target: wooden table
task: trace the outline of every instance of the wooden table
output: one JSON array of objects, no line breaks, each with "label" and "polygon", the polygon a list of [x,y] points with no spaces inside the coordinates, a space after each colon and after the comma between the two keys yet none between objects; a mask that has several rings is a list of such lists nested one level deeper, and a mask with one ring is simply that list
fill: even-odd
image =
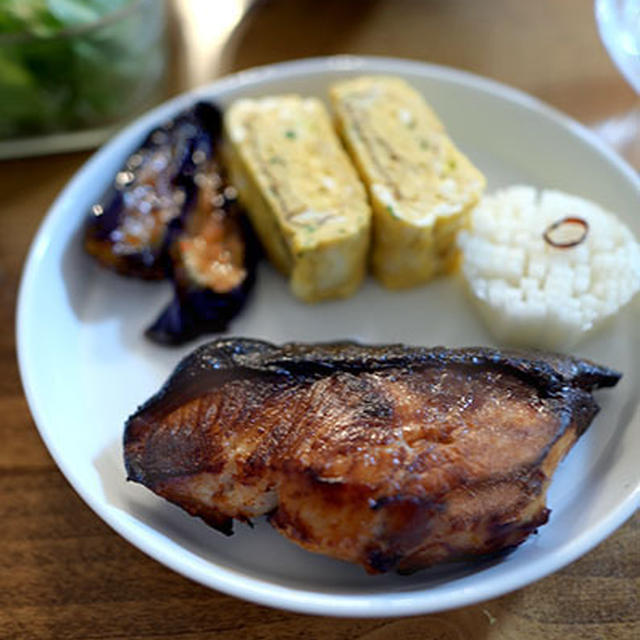
[{"label": "wooden table", "polygon": [[[122,639],[325,638],[452,640],[509,639],[547,640],[640,639],[640,518],[638,514],[592,552],[560,572],[515,593],[479,605],[435,615],[404,619],[348,620],[304,616],[264,608],[203,588],[169,571],[126,543],[97,518],[66,483],[42,444],[27,407],[18,376],[13,329],[16,294],[22,265],[31,239],[54,197],[89,154],[72,154],[0,163],[0,315],[3,328],[0,340],[0,639]],[[276,0],[258,3],[230,37],[226,36],[234,17],[232,9],[223,22],[210,22],[216,43],[192,44],[176,59],[173,85],[177,88],[241,68],[288,58],[344,52],[401,56],[456,66],[489,76],[522,88],[589,124],[623,111],[633,105],[634,95],[618,75],[598,41],[589,0],[484,0],[405,0],[369,2],[330,0]],[[181,2],[177,12],[184,19],[199,6],[217,3]],[[198,65],[190,68],[188,59],[201,51]]]}]

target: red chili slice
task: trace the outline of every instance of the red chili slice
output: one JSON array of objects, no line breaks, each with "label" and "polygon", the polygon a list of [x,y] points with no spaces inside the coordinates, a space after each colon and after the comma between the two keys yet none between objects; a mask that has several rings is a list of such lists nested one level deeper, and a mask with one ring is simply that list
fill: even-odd
[{"label": "red chili slice", "polygon": [[[550,245],[556,248],[570,248],[578,245],[586,239],[589,229],[589,225],[587,221],[579,217],[573,217],[569,216],[561,219],[553,223],[547,227],[543,234],[544,240]],[[576,231],[578,235],[564,239],[557,238],[559,236],[565,235],[572,227],[579,227]],[[556,234],[556,239],[552,237]]]}]

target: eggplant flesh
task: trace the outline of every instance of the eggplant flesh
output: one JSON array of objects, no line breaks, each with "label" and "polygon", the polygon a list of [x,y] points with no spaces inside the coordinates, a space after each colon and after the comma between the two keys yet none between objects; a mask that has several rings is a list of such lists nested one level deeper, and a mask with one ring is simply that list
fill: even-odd
[{"label": "eggplant flesh", "polygon": [[171,246],[172,272],[174,291],[173,299],[146,332],[147,337],[158,344],[179,345],[206,333],[224,332],[231,320],[242,310],[255,283],[257,262],[260,254],[260,248],[246,216],[239,206],[235,189],[227,183],[222,169],[212,161],[196,181],[201,185],[195,208],[187,220],[186,229]]},{"label": "eggplant flesh", "polygon": [[599,411],[592,390],[616,385],[621,374],[591,362],[562,355],[477,348],[457,349],[359,345],[352,343],[275,345],[251,339],[221,339],[202,346],[182,361],[161,390],[128,418],[124,435],[124,459],[129,480],[140,483],[226,534],[232,533],[233,518],[245,522],[264,514],[278,531],[303,548],[362,565],[370,574],[390,571],[409,572],[439,563],[485,557],[511,550],[547,521],[546,492],[556,467]]}]

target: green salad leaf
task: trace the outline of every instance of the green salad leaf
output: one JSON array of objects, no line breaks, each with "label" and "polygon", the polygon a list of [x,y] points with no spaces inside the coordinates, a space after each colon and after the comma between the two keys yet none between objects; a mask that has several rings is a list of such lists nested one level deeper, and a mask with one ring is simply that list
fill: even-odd
[{"label": "green salad leaf", "polygon": [[[106,125],[132,113],[145,104],[157,89],[165,68],[166,54],[164,43],[165,25],[164,2],[156,0],[0,0],[0,135],[5,138]],[[130,4],[140,6],[96,27],[88,26]]]}]

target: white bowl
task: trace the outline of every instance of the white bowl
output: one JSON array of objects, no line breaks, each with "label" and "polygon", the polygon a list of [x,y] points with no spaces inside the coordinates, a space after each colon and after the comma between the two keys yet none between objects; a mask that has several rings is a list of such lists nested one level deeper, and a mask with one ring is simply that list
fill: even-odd
[{"label": "white bowl", "polygon": [[[488,177],[489,189],[517,182],[558,188],[590,198],[615,211],[639,234],[640,184],[636,175],[583,127],[525,94],[467,73],[415,62],[380,58],[335,57],[297,61],[242,72],[175,99],[146,114],[111,141],[88,161],[56,200],[33,242],[20,289],[17,324],[19,360],[26,396],[43,439],[68,480],[95,512],[128,540],[159,561],[202,584],[259,603],[307,613],[340,616],[393,616],[426,613],[470,604],[515,590],[560,568],[595,546],[631,515],[640,503],[640,424],[637,395],[640,360],[638,352],[638,306],[632,305],[576,351],[622,371],[625,377],[615,389],[600,393],[602,412],[558,470],[550,490],[551,521],[513,553],[498,560],[440,567],[407,576],[367,576],[361,568],[303,551],[274,532],[264,520],[253,529],[237,524],[235,536],[228,539],[140,486],[125,482],[121,445],[123,424],[128,415],[160,386],[180,357],[192,348],[168,349],[147,342],[141,333],[170,296],[169,285],[130,281],[100,269],[83,253],[80,226],[87,212],[123,161],[151,128],[197,100],[209,97],[224,106],[236,97],[293,92],[326,97],[327,86],[337,78],[360,73],[387,73],[401,75],[421,90],[443,119],[452,136]],[[308,307],[292,299],[283,278],[263,264],[252,302],[232,326],[232,334],[282,341],[352,338],[373,342],[400,341],[410,344],[493,345],[455,278],[443,278],[427,286],[403,292],[387,292],[371,280],[350,300]]]}]

